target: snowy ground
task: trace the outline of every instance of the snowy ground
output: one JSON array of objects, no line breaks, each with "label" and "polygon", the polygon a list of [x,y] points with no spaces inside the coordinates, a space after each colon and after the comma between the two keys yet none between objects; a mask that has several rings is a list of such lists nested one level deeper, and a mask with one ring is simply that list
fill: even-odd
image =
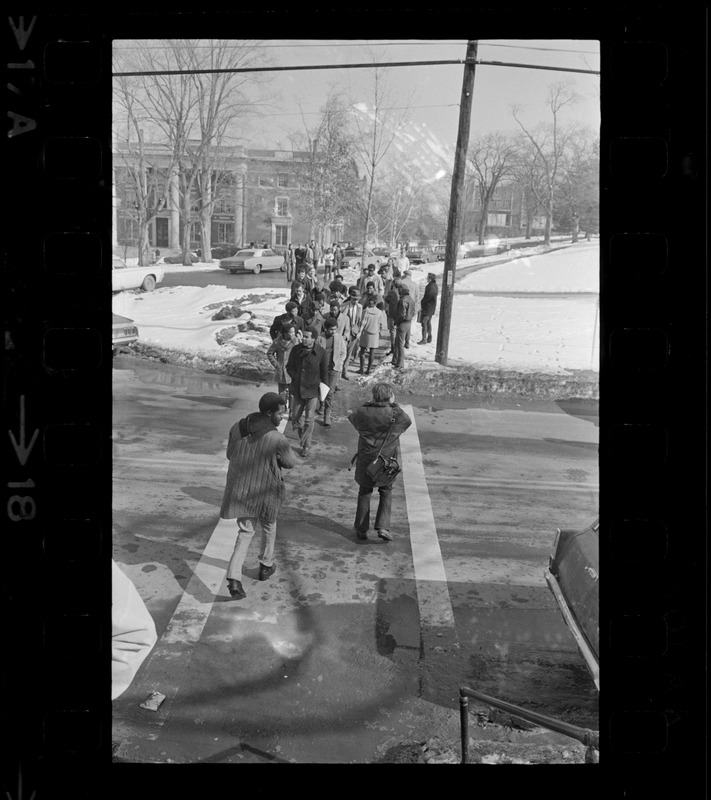
[{"label": "snowy ground", "polygon": [[[448,355],[448,365],[467,364],[482,368],[565,375],[572,370],[599,370],[599,243],[582,241],[576,244],[555,244],[552,250],[542,246],[508,254],[515,259],[501,265],[502,255],[458,261],[457,268],[486,264],[492,265],[462,277],[455,285]],[[200,356],[234,358],[242,346],[266,350],[271,340],[267,330],[275,315],[282,313],[288,294],[287,287],[237,291],[213,284],[206,287],[160,287],[151,293],[125,292],[113,297],[113,311],[137,321],[141,342]],[[239,322],[249,321],[258,329],[238,332],[221,346],[215,334],[238,324],[236,319],[217,321],[210,319],[221,305],[240,301],[245,315]],[[434,362],[434,344],[410,347],[408,354],[409,367]],[[428,271],[441,277],[443,262],[413,268],[413,279],[424,284]],[[215,263],[187,266],[165,265],[166,271],[215,271]],[[413,324],[413,343],[420,338],[420,325]],[[356,275],[347,272],[343,274],[347,285],[355,282]],[[438,321],[435,317],[432,334],[435,342]]]}]

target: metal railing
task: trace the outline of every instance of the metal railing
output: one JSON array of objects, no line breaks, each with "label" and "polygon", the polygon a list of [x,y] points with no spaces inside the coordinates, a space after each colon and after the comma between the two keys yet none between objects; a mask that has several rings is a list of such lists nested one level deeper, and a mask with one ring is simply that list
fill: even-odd
[{"label": "metal railing", "polygon": [[468,763],[469,739],[469,697],[473,698],[524,720],[577,740],[587,747],[585,758],[586,763],[598,763],[599,739],[599,732],[566,723],[536,712],[524,709],[511,703],[494,698],[465,686],[460,686],[460,708],[462,763]]}]

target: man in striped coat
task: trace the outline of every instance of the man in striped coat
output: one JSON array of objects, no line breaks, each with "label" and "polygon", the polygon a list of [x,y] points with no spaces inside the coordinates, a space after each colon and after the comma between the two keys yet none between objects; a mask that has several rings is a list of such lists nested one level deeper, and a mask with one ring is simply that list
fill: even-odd
[{"label": "man in striped coat", "polygon": [[259,522],[262,533],[259,561],[259,581],[267,580],[275,571],[274,554],[277,516],[285,497],[285,487],[282,476],[282,469],[291,469],[297,464],[297,458],[286,437],[277,430],[285,410],[285,400],[278,394],[269,391],[259,399],[259,413],[252,413],[233,425],[229,433],[227,452],[229,466],[220,515],[222,519],[236,519],[238,532],[234,550],[227,571],[228,590],[234,599],[241,599],[247,596],[242,584],[242,569],[254,532],[254,523]]}]

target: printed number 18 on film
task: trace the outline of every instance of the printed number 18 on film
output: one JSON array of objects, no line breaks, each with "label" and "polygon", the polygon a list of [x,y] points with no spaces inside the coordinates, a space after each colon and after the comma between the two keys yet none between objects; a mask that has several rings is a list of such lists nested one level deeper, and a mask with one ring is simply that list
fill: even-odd
[{"label": "printed number 18 on film", "polygon": [[[28,444],[25,444],[25,395],[20,395],[20,420],[19,435],[17,439],[13,431],[8,432],[14,450],[21,467],[26,465],[40,430],[35,429]],[[10,495],[7,504],[7,512],[11,521],[16,522],[30,520],[36,516],[36,505],[34,497],[30,493],[17,494]],[[21,482],[8,482],[8,488],[30,490],[35,488],[34,480],[28,479]]]}]

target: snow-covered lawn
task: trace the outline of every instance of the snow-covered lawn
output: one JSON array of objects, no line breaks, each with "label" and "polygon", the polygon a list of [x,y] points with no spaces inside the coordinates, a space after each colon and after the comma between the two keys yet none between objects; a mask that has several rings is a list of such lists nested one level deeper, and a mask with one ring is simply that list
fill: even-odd
[{"label": "snow-covered lawn", "polygon": [[[462,362],[482,367],[563,375],[569,370],[598,370],[599,354],[598,277],[599,243],[583,242],[548,252],[525,252],[516,260],[472,273],[456,282],[448,355],[449,366]],[[234,318],[214,322],[211,318],[221,305],[252,296],[241,306],[258,328],[268,327],[276,315],[282,313],[288,297],[287,287],[238,290],[212,285],[203,288],[190,286],[157,288],[153,293],[122,293],[114,296],[112,310],[137,321],[141,341],[191,354],[234,358],[241,345],[266,350],[271,340],[267,331],[251,330],[236,333],[225,345],[220,345],[214,335],[237,324]],[[421,327],[414,322],[408,360],[433,362],[439,309],[433,324],[434,343],[417,346]],[[413,279],[423,281],[428,271],[441,275],[444,266],[441,262],[413,270]],[[501,255],[458,262],[458,267],[501,260]],[[212,265],[174,268],[178,271],[216,268]],[[517,292],[524,296],[501,296],[496,292]],[[346,275],[346,283],[353,283],[356,276]],[[525,297],[549,293],[550,297]]]}]

